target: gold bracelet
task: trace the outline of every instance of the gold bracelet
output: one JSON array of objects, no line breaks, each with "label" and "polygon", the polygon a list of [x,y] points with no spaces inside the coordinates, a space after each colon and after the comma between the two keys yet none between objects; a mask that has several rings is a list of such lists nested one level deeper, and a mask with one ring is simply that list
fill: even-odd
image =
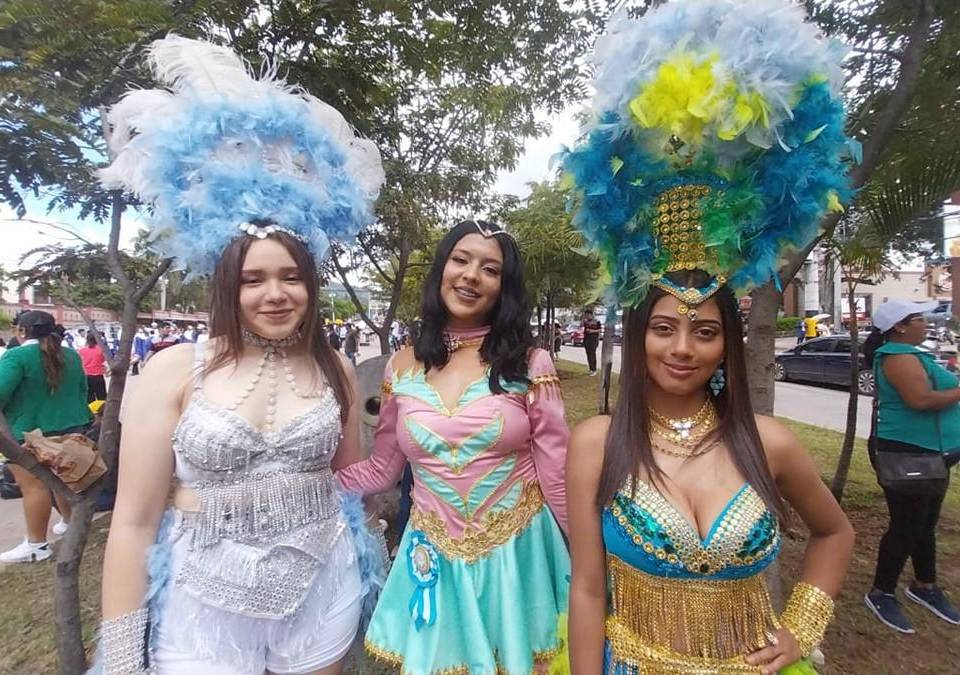
[{"label": "gold bracelet", "polygon": [[822,590],[808,583],[800,581],[794,588],[781,618],[782,625],[792,633],[796,639],[802,655],[806,658],[823,639],[828,625],[833,618],[834,600]]}]

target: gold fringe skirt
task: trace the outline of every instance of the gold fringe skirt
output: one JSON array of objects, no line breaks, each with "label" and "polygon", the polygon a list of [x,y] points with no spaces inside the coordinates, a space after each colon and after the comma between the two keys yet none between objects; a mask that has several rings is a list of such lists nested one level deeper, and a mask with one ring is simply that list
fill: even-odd
[{"label": "gold fringe skirt", "polygon": [[759,672],[759,668],[745,663],[743,657],[767,645],[767,632],[779,628],[762,573],[740,580],[675,579],[650,575],[631,567],[615,556],[608,556],[611,603],[606,628],[613,672],[621,665],[628,672],[667,675],[678,673],[698,675]]}]

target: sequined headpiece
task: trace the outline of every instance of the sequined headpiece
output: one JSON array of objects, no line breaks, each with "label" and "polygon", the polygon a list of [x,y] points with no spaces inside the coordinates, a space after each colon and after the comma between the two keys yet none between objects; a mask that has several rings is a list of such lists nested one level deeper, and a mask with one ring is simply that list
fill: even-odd
[{"label": "sequined headpiece", "polygon": [[[707,299],[726,283],[741,293],[776,278],[782,253],[786,247],[802,248],[817,235],[819,220],[827,209],[839,209],[849,194],[843,158],[858,147],[843,134],[844,116],[840,97],[842,46],[821,36],[816,27],[804,22],[803,10],[788,0],[671,0],[635,20],[622,11],[614,17],[596,47],[593,116],[576,147],[561,154],[565,185],[573,189],[574,225],[602,258],[610,283],[609,300],[631,307],[641,303],[652,285],[680,299],[683,314]],[[672,282],[667,274],[700,269],[712,278],[703,288],[688,288]]]}]

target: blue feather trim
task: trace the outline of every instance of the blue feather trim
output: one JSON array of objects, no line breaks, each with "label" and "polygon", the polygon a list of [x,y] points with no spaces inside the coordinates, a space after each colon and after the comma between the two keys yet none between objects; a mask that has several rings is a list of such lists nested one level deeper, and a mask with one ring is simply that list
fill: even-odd
[{"label": "blue feather trim", "polygon": [[361,618],[358,636],[364,634],[371,618],[381,590],[386,580],[386,562],[383,558],[379,541],[369,530],[366,525],[366,516],[361,498],[356,493],[341,491],[342,510],[355,543],[358,564],[361,580]]}]

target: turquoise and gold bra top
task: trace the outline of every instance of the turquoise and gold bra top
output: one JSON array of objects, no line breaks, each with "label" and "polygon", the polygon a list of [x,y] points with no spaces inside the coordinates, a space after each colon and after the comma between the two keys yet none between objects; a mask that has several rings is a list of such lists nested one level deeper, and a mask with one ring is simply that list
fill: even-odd
[{"label": "turquoise and gold bra top", "polygon": [[780,533],[776,517],[768,510],[761,497],[749,484],[745,484],[729,501],[715,520],[706,537],[701,539],[698,531],[659,491],[642,481],[636,481],[636,493],[631,495],[633,482],[629,479],[603,511],[603,536],[607,552],[633,567],[648,574],[675,578],[738,579],[758,574],[771,563],[779,551]]},{"label": "turquoise and gold bra top", "polygon": [[732,496],[702,539],[697,529],[657,490],[643,481],[627,481],[602,512],[602,532],[607,554],[608,604],[606,627],[605,672],[617,675],[686,675],[693,672],[703,675],[724,675],[759,672],[759,667],[746,664],[743,657],[766,644],[766,632],[779,627],[762,573],[778,555],[781,538],[778,522],[755,490],[747,483]]}]

